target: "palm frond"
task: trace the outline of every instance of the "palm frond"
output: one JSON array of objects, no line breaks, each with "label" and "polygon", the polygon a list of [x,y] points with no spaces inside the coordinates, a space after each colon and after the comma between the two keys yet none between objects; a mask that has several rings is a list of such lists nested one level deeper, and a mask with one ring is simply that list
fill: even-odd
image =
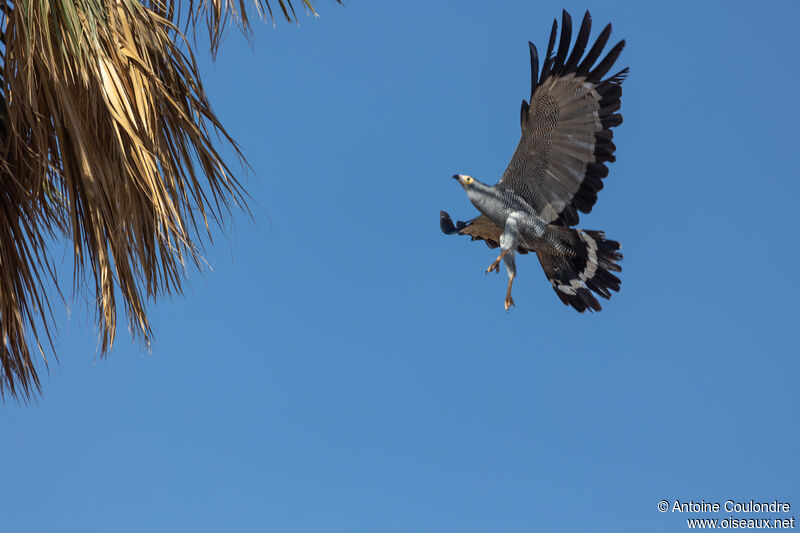
[{"label": "palm frond", "polygon": [[[207,31],[212,54],[216,56],[224,32],[228,23],[232,21],[241,28],[245,35],[249,35],[251,31],[251,25],[248,13],[248,3],[251,9],[255,9],[257,16],[262,19],[269,18],[274,25],[277,11],[289,23],[299,23],[300,19],[291,0],[277,0],[278,8],[274,12],[270,0],[189,0],[185,17],[181,15],[180,4],[176,6],[174,0],[149,0],[148,6],[154,11],[179,26],[183,22],[185,34],[188,29],[194,30],[203,22]],[[312,15],[318,16],[310,0],[300,0],[301,6]],[[341,0],[334,0],[341,5]]]},{"label": "palm frond", "polygon": [[[40,323],[44,332],[43,336],[52,349],[52,342],[48,323],[52,316],[43,276],[54,278],[53,270],[45,255],[45,239],[53,237],[52,214],[46,212],[47,206],[33,198],[30,191],[36,187],[35,179],[18,161],[4,158],[0,164],[0,254],[0,332],[2,339],[0,346],[0,396],[6,387],[13,397],[29,398],[40,386],[28,337],[33,336],[33,350],[47,365],[47,360],[36,324]],[[7,137],[7,130],[0,124],[0,142]],[[3,117],[0,110],[0,122]]]},{"label": "palm frond", "polygon": [[[236,207],[247,209],[246,194],[212,142],[212,135],[222,138],[246,167],[238,147],[220,123],[207,100],[193,54],[179,26],[180,8],[169,0],[152,0],[148,6],[136,0],[19,0],[12,4],[0,0],[3,51],[0,116],[0,187],[0,334],[0,395],[7,389],[12,396],[27,398],[40,387],[30,346],[44,359],[40,338],[50,340],[49,305],[44,288],[46,278],[56,281],[45,244],[48,236],[57,229],[73,244],[76,287],[87,285],[94,293],[104,355],[113,345],[117,324],[117,301],[121,299],[132,333],[149,345],[151,332],[146,305],[163,295],[180,293],[188,264],[200,265],[203,235],[210,239],[210,227]],[[217,48],[229,16],[247,29],[249,23],[243,1],[214,0],[188,1],[188,25],[205,17],[213,51]],[[286,20],[298,20],[289,0],[277,0]],[[267,1],[255,0],[259,16],[273,13]],[[308,0],[302,4],[314,12]],[[44,329],[36,330],[37,318]]]}]

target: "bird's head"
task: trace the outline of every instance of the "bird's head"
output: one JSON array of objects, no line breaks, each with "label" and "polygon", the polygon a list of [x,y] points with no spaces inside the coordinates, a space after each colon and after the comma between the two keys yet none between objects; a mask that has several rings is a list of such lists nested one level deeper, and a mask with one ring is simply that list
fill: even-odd
[{"label": "bird's head", "polygon": [[475,196],[485,196],[480,193],[485,193],[492,188],[470,176],[461,174],[457,174],[452,177],[457,180],[471,199]]},{"label": "bird's head", "polygon": [[471,189],[481,189],[487,186],[476,179],[468,175],[458,174],[453,175],[453,179],[456,179],[462,186],[467,192]]},{"label": "bird's head", "polygon": [[460,174],[456,174],[451,177],[460,183],[465,190],[475,185],[476,181],[473,177],[466,175]]},{"label": "bird's head", "polygon": [[470,176],[461,174],[457,174],[452,177],[457,180],[466,193],[471,203],[484,213],[486,209],[494,209],[496,202],[496,195],[493,187],[489,186]]}]

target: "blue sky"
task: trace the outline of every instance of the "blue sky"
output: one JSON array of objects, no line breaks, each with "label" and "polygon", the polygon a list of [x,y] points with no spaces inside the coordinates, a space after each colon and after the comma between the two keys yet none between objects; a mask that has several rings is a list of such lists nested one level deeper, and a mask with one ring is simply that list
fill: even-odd
[{"label": "blue sky", "polygon": [[[684,531],[686,514],[657,512],[658,500],[785,500],[800,510],[798,395],[797,199],[800,193],[796,156],[798,136],[796,3],[645,2],[347,2],[346,8],[317,0],[320,17],[294,25],[256,25],[253,47],[231,30],[214,64],[204,49],[198,55],[211,101],[255,169],[244,181],[254,199],[255,223],[238,214],[206,255],[214,271],[191,272],[187,295],[152,307],[156,339],[150,356],[123,331],[109,360],[99,360],[93,320],[80,302],[60,315],[59,366],[52,366],[37,404],[21,406],[7,400],[0,410],[2,473],[0,504],[3,532],[97,531],[374,532]],[[461,171],[493,184],[505,168],[519,138],[519,103],[529,92],[528,39],[544,49],[552,20],[566,7],[576,20],[589,7],[597,29],[609,21],[628,44],[618,65],[632,67],[623,95],[624,124],[616,130],[617,157],[593,213],[580,219],[582,228],[601,229],[623,243],[622,289],[595,315],[580,315],[559,303],[534,257],[519,257],[514,310],[503,312],[506,278],[482,273],[496,254],[481,244],[439,233],[440,208],[463,220],[476,212],[450,175]]]}]

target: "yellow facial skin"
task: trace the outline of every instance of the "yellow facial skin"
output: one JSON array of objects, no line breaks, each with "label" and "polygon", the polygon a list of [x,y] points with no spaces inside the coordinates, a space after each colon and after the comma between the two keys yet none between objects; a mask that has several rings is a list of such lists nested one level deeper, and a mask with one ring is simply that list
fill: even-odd
[{"label": "yellow facial skin", "polygon": [[471,176],[458,174],[454,176],[453,177],[458,180],[461,185],[465,188],[466,188],[474,184],[474,180]]}]

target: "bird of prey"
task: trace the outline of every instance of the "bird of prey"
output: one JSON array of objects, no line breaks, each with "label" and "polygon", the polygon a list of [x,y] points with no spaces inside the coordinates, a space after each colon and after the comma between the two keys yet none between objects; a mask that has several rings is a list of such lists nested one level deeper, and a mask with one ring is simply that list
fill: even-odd
[{"label": "bird of prey", "polygon": [[620,279],[612,272],[620,272],[620,244],[605,237],[603,232],[573,228],[579,221],[578,211],[589,214],[608,174],[606,163],[615,161],[612,128],[622,123],[620,110],[621,85],[628,72],[627,68],[607,77],[626,41],[619,42],[597,63],[611,33],[611,24],[607,25],[584,56],[591,29],[591,15],[586,12],[571,50],[572,19],[564,10],[560,40],[553,56],[559,24],[554,20],[541,72],[536,46],[529,42],[532,79],[530,102],[522,101],[521,114],[522,136],[509,165],[496,185],[489,186],[468,175],[454,175],[481,214],[469,221],[454,223],[448,213],[440,211],[440,226],[443,233],[467,235],[486,242],[490,248],[502,248],[499,256],[486,271],[498,271],[501,259],[505,264],[509,279],[504,305],[507,311],[512,306],[511,287],[516,274],[515,253],[535,252],[548,279],[561,301],[581,312],[602,310],[594,293],[607,299],[620,289]]}]

